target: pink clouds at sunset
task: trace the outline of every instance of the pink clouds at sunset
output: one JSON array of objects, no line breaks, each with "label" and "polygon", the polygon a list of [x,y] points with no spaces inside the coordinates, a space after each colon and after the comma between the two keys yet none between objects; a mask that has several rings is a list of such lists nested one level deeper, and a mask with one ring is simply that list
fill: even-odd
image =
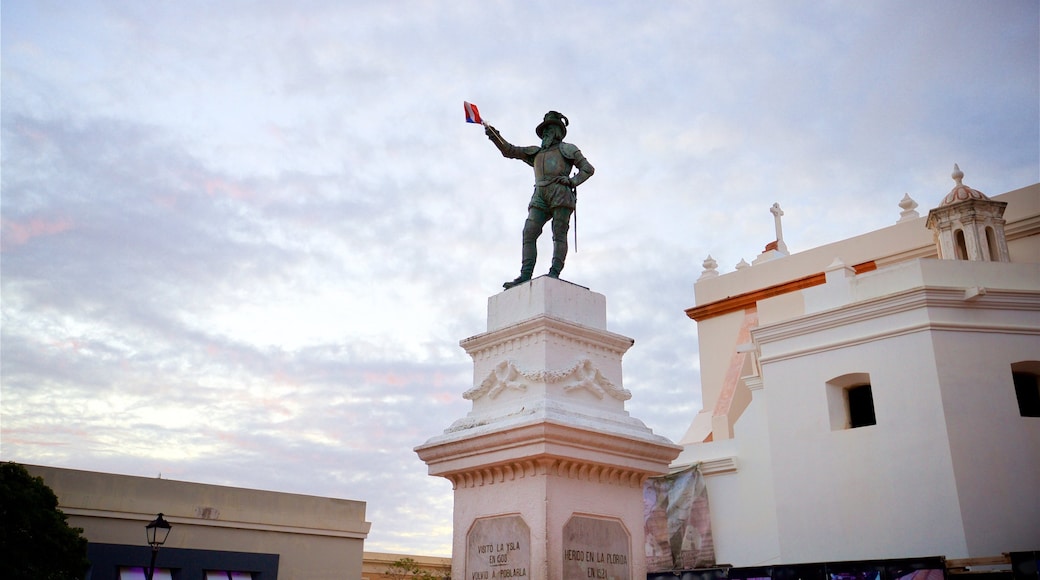
[{"label": "pink clouds at sunset", "polygon": [[0,222],[0,230],[2,234],[3,247],[7,248],[24,244],[37,237],[55,235],[67,231],[73,227],[72,220],[65,218],[54,219],[32,218],[27,220],[19,221],[4,219]]}]

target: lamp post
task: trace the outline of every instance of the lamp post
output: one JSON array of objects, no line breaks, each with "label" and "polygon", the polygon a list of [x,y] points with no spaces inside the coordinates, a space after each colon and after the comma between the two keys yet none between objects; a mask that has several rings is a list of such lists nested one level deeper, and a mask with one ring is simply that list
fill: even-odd
[{"label": "lamp post", "polygon": [[163,513],[159,513],[156,519],[147,524],[146,529],[146,537],[152,551],[150,564],[146,576],[147,580],[153,580],[154,571],[157,554],[160,548],[166,541],[172,527],[170,523],[163,518]]}]

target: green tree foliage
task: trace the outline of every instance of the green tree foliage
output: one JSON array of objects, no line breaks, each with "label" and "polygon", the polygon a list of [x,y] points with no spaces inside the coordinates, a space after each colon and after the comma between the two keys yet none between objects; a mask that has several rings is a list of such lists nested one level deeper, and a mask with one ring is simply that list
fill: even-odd
[{"label": "green tree foliage", "polygon": [[[405,557],[392,562],[388,567],[385,574],[396,580],[442,580],[441,577],[427,570],[422,569],[417,562],[410,558]],[[450,571],[447,575],[450,575]]]},{"label": "green tree foliage", "polygon": [[11,462],[0,463],[0,578],[7,580],[82,580],[90,565],[87,556],[87,540],[81,536],[83,529],[70,527],[67,523],[67,516],[59,510],[57,497],[40,477],[34,477],[21,465]]}]

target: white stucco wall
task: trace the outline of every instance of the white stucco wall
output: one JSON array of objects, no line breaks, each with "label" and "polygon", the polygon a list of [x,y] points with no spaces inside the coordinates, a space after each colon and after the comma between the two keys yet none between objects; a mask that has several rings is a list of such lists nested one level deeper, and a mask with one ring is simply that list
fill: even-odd
[{"label": "white stucco wall", "polygon": [[[762,377],[770,400],[767,408],[781,552],[786,562],[944,555],[951,558],[989,556],[1013,549],[1029,549],[1040,533],[1029,513],[1037,513],[1038,468],[1035,461],[1022,465],[1020,457],[1040,457],[1040,421],[1019,416],[1010,371],[1011,362],[1037,359],[1040,331],[1040,269],[1036,265],[917,260],[852,278],[843,277],[805,291],[808,315],[760,327],[752,333],[761,350]],[[877,425],[851,429],[835,421],[835,403],[842,406],[841,389],[826,383],[851,372],[870,375]],[[845,285],[849,303],[834,307],[832,285]],[[971,287],[988,288],[984,295],[970,297],[964,292]]]},{"label": "white stucco wall", "polygon": [[[966,555],[961,518],[929,334],[918,332],[763,364],[763,377],[770,396],[768,412],[780,548],[785,562],[890,558],[943,554],[953,557]],[[878,424],[854,429],[832,429],[827,392],[829,380],[852,372],[869,372]],[[910,364],[893,364],[895,356]]]},{"label": "white stucco wall", "polygon": [[[741,270],[699,280],[695,287],[704,407],[681,442],[686,448],[673,465],[730,458],[737,469],[706,477],[718,561],[743,566],[765,563],[944,555],[953,558],[997,555],[1008,550],[1036,550],[1040,521],[1040,419],[1019,415],[1011,379],[1010,363],[1040,358],[1040,183],[994,197],[1009,204],[1004,215],[1012,264],[937,260],[933,238],[922,217]],[[760,325],[754,332],[763,387],[734,425],[734,439],[704,443],[706,420],[719,398],[743,313],[711,314],[713,307],[727,313],[725,303],[826,271],[828,283],[755,300]],[[878,424],[851,430],[835,422],[834,401],[844,402],[826,382],[849,373],[869,373]],[[868,271],[857,275],[845,267],[863,263]]]},{"label": "white stucco wall", "polygon": [[1035,550],[1040,543],[1040,417],[1021,417],[1014,390],[1011,363],[1040,359],[1040,341],[1036,335],[1016,334],[999,335],[987,334],[983,351],[979,353],[980,337],[978,333],[937,332],[935,340],[943,402],[968,550],[971,556],[1017,551]]},{"label": "white stucco wall", "polygon": [[769,565],[781,562],[777,530],[775,495],[773,491],[770,447],[765,410],[767,393],[762,390],[753,391],[753,399],[737,423],[738,436],[733,439],[687,446],[673,464],[678,465],[733,459],[736,470],[713,474],[711,469],[704,470],[709,502],[713,537],[717,562],[739,566]]}]

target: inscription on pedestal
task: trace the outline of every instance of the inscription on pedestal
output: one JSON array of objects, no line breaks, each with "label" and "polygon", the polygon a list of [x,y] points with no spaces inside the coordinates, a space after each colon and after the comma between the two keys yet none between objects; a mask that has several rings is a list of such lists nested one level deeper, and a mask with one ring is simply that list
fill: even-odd
[{"label": "inscription on pedestal", "polygon": [[530,536],[530,529],[520,515],[485,518],[475,520],[467,536],[466,563],[465,580],[493,580],[513,578],[527,580],[531,563]]},{"label": "inscription on pedestal", "polygon": [[566,524],[563,531],[563,580],[605,579],[610,580],[631,580],[630,548],[631,544],[630,535],[619,521],[580,516],[573,516]]}]

